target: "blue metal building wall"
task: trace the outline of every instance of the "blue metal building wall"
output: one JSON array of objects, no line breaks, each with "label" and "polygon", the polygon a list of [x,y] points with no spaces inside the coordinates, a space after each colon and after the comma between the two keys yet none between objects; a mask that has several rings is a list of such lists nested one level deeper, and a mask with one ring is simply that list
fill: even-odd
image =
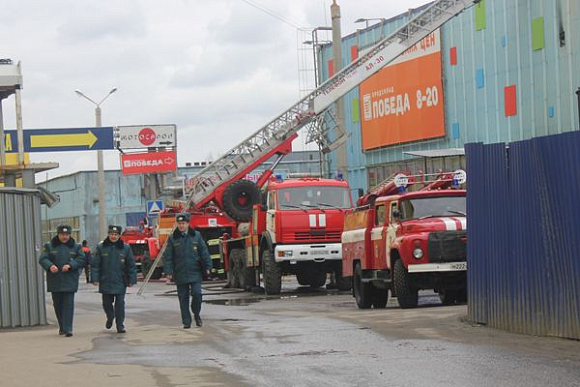
[{"label": "blue metal building wall", "polygon": [[580,194],[580,132],[571,132],[511,143],[508,149],[503,143],[487,145],[479,143],[466,145],[467,166],[470,170],[469,189],[467,204],[469,222],[468,235],[468,271],[469,297],[468,312],[470,320],[499,328],[527,334],[556,336],[580,339],[580,260],[579,253],[580,207],[577,202]]},{"label": "blue metal building wall", "polygon": [[[567,132],[578,127],[577,104],[574,92],[580,83],[580,0],[485,0],[486,28],[476,31],[474,8],[469,9],[446,23],[442,28],[442,54],[446,136],[440,139],[403,144],[362,152],[360,121],[353,122],[351,112],[353,99],[359,100],[358,86],[345,97],[345,129],[351,136],[347,144],[349,179],[352,187],[368,188],[365,167],[408,159],[403,151],[453,148],[462,147],[469,142],[489,143],[518,141],[538,136]],[[358,44],[359,52],[406,22],[408,15],[404,14],[345,37],[342,42],[343,66],[352,61],[350,47]],[[517,85],[517,114],[507,118],[504,113],[504,86]],[[532,47],[532,19],[544,17],[544,48],[534,51]],[[328,77],[328,61],[332,59],[332,45],[325,45],[321,51],[320,60],[321,78],[324,82]],[[457,66],[450,65],[450,47],[457,47]],[[559,34],[562,29],[566,35],[566,44],[560,47]],[[336,168],[335,156],[331,154],[331,170]],[[478,87],[476,80],[479,75],[484,87]],[[459,136],[453,136],[453,127],[459,129]],[[381,17],[381,9],[374,17]]]}]

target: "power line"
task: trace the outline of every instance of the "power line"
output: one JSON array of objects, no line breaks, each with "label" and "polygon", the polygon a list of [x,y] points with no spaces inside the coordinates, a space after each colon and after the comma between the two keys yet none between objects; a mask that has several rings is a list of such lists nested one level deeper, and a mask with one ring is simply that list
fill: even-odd
[{"label": "power line", "polygon": [[293,27],[298,29],[302,29],[302,27],[292,21],[287,19],[280,15],[268,9],[261,5],[252,2],[248,0],[240,0],[247,4],[273,17]]}]

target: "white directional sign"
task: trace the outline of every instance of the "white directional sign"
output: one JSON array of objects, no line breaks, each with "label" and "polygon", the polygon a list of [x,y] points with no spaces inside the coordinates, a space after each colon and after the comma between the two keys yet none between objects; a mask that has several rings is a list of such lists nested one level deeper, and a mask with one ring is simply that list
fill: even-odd
[{"label": "white directional sign", "polygon": [[396,187],[405,187],[407,186],[409,181],[409,177],[402,173],[400,173],[395,176],[394,181]]},{"label": "white directional sign", "polygon": [[163,210],[164,206],[163,201],[159,200],[153,200],[151,201],[147,201],[147,214],[148,216],[160,214]]},{"label": "white directional sign", "polygon": [[119,135],[119,149],[131,149],[157,147],[172,147],[176,146],[176,125],[151,125],[147,126],[117,126]]},{"label": "white directional sign", "polygon": [[454,179],[458,181],[456,182],[459,184],[463,184],[465,183],[467,179],[467,175],[465,171],[461,169],[459,169],[454,172]]}]

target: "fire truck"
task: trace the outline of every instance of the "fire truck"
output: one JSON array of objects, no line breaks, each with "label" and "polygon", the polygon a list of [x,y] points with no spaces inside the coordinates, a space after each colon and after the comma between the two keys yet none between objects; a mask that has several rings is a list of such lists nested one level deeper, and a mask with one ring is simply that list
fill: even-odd
[{"label": "fire truck", "polygon": [[[276,166],[283,156],[291,151],[291,143],[297,136],[299,130],[305,129],[307,140],[317,143],[323,153],[327,153],[344,144],[348,138],[334,117],[332,106],[351,90],[383,68],[453,17],[479,0],[437,0],[407,23],[380,41],[321,85],[257,131],[200,171],[194,178],[193,190],[182,208],[190,210],[201,210],[207,205],[213,205],[227,213],[235,222],[246,223],[254,216],[258,216],[253,206],[260,203],[260,190],[270,178]],[[254,170],[264,162],[274,156],[278,156],[272,167],[263,174],[257,184],[246,183],[243,179],[246,174]],[[151,274],[159,262],[159,258],[155,258],[147,277]],[[258,221],[251,223],[256,230],[251,236],[257,237]],[[166,246],[163,242],[158,257],[162,257]],[[317,213],[309,214],[308,219],[317,218]],[[229,263],[225,261],[225,269],[229,269]],[[144,289],[143,284],[138,293],[142,293]],[[283,210],[277,207],[277,211],[281,214]],[[274,283],[271,291],[277,290]],[[264,266],[253,263],[253,267]],[[324,209],[327,213],[332,210]]]},{"label": "fire truck", "polygon": [[[121,239],[130,246],[136,261],[137,272],[143,273],[145,275],[150,268],[151,262],[150,250],[156,250],[157,242],[153,235],[152,227],[147,226],[142,223],[140,227],[130,226],[126,227],[121,236]],[[162,277],[162,266],[158,266],[152,274],[151,278],[158,279]]]},{"label": "fire truck", "polygon": [[283,181],[278,179],[269,182],[264,193],[264,204],[253,206],[253,215],[246,234],[238,238],[230,238],[224,235],[222,253],[229,265],[230,279],[234,287],[246,288],[254,286],[259,280],[259,272],[263,275],[264,290],[268,294],[279,294],[281,290],[282,276],[286,274],[296,275],[299,284],[315,288],[325,285],[328,273],[334,275],[337,287],[341,290],[350,290],[350,282],[342,278],[342,252],[340,243],[345,211],[352,207],[349,185],[345,181],[317,178],[302,178]]},{"label": "fire truck", "polygon": [[[451,185],[458,186],[465,183],[465,171],[459,170],[454,173],[439,174],[433,182],[425,182],[401,173],[390,178],[369,195],[362,197],[358,207],[346,215],[344,230],[342,234],[343,263],[343,275],[353,279],[353,295],[359,308],[384,308],[387,303],[389,289],[396,298],[401,308],[415,308],[418,303],[418,291],[422,289],[435,289],[444,305],[466,301],[466,279],[467,261],[466,252],[467,234],[466,211],[466,191],[462,189],[449,189]],[[407,191],[408,185],[421,186],[415,191]]]}]

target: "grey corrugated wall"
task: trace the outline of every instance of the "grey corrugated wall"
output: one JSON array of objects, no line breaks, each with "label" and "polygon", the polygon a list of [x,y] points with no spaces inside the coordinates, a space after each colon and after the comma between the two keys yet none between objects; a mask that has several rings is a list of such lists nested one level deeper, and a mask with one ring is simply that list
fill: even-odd
[{"label": "grey corrugated wall", "polygon": [[46,313],[43,269],[39,266],[38,262],[41,246],[41,223],[40,200],[37,191],[33,190],[0,187],[0,328],[30,326],[46,324]]}]

